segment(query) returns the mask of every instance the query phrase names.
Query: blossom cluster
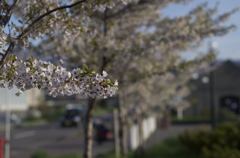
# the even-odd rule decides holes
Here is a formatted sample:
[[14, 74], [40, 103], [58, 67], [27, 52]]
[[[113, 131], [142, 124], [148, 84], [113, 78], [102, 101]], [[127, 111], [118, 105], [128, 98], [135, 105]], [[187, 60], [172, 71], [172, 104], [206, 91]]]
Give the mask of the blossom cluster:
[[3, 26], [2, 28], [0, 25], [0, 54], [2, 52], [4, 47], [7, 43], [6, 41], [7, 37], [7, 36], [4, 32]]
[[61, 60], [59, 65], [44, 61], [31, 58], [25, 61], [20, 60], [15, 56], [11, 56], [11, 59], [3, 67], [0, 73], [0, 87], [4, 88], [7, 87], [10, 89], [15, 85], [19, 90], [16, 94], [17, 96], [21, 95], [25, 91], [33, 88], [37, 88], [46, 90], [47, 94], [54, 97], [61, 95], [67, 95], [80, 94], [84, 96], [88, 95], [92, 97], [97, 97], [106, 98], [113, 95], [117, 89], [118, 82], [113, 83], [107, 78], [107, 72], [103, 71], [102, 75], [96, 73], [86, 67], [86, 66], [82, 69], [78, 68], [71, 71], [67, 71], [62, 65], [63, 63]]

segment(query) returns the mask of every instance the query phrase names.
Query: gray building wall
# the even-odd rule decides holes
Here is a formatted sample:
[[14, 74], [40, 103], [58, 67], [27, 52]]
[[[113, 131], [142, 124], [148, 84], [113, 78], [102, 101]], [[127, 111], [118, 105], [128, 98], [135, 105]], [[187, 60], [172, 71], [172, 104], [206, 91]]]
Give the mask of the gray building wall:
[[19, 96], [16, 96], [15, 93], [17, 93], [18, 89], [14, 87], [13, 89], [9, 90], [6, 88], [0, 88], [0, 111], [5, 111], [6, 107], [7, 109], [10, 104], [10, 109], [13, 111], [25, 111], [31, 106], [37, 106], [43, 102], [44, 98], [43, 92], [37, 89], [32, 89], [25, 92]]
[[26, 94], [27, 93], [24, 93], [20, 96], [18, 97], [14, 94], [18, 91], [16, 90], [18, 89], [14, 88], [10, 90], [9, 90], [6, 88], [0, 88], [0, 111], [5, 111], [5, 110], [10, 104], [10, 109], [13, 110], [18, 110], [22, 111], [27, 109]]
[[[192, 106], [185, 111], [185, 114], [190, 115], [199, 115], [210, 114], [210, 107], [211, 103], [210, 96], [211, 91], [213, 90], [215, 95], [214, 99], [216, 104], [216, 109], [217, 113], [221, 110], [220, 101], [221, 98], [227, 96], [235, 96], [239, 98], [240, 100], [240, 67], [234, 63], [230, 61], [226, 61], [220, 66], [212, 71], [212, 72], [214, 76], [214, 80], [207, 83], [203, 83], [202, 80], [203, 77], [208, 77], [210, 80], [210, 73], [207, 73], [202, 75], [196, 80], [191, 81], [191, 85], [195, 87], [195, 90], [194, 90], [189, 98], [192, 102]], [[215, 85], [212, 89], [210, 84]]]

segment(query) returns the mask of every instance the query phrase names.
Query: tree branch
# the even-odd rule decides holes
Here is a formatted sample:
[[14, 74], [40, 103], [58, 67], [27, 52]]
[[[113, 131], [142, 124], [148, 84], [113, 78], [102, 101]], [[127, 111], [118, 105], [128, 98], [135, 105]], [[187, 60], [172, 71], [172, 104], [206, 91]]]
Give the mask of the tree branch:
[[8, 12], [11, 13], [12, 13], [12, 11], [17, 4], [17, 2], [18, 4], [20, 0], [16, 0], [9, 9]]
[[[70, 5], [63, 6], [53, 9], [49, 11], [44, 14], [43, 14], [37, 18], [26, 28], [24, 32], [22, 32], [16, 40], [18, 41], [19, 40], [23, 37], [28, 34], [31, 28], [39, 21], [50, 14], [56, 11], [68, 8], [71, 8], [81, 3], [83, 3], [87, 1], [88, 0], [82, 0], [80, 1], [79, 1]], [[15, 46], [15, 43], [13, 42], [11, 42], [7, 50], [3, 56], [2, 54], [2, 58], [0, 62], [0, 67], [1, 69], [7, 57], [12, 51]], [[13, 5], [9, 8], [8, 12], [10, 15], [13, 9], [19, 1], [20, 0], [16, 0]]]
[[127, 5], [121, 9], [117, 11], [114, 13], [113, 13], [107, 17], [110, 19], [122, 14], [123, 14], [128, 11], [128, 8], [129, 10], [132, 6], [133, 5], [129, 4]]
[[0, 21], [3, 21], [1, 22], [4, 27], [6, 26], [10, 19], [12, 14], [12, 11], [19, 1], [20, 0], [16, 0], [10, 7], [5, 1], [3, 1], [6, 8], [7, 8], [7, 12], [6, 12], [5, 16], [0, 17]]
[[34, 20], [27, 28], [18, 38], [19, 39], [20, 39], [27, 34], [34, 25], [39, 21], [50, 14], [56, 11], [68, 8], [71, 8], [79, 4], [86, 2], [88, 0], [82, 0], [77, 2], [76, 2], [70, 5], [63, 6], [53, 9], [49, 11], [44, 14], [43, 14]]
[[15, 45], [15, 43], [13, 42], [11, 42], [5, 54], [3, 55], [2, 56], [0, 63], [0, 69], [1, 69], [7, 57], [13, 49]]

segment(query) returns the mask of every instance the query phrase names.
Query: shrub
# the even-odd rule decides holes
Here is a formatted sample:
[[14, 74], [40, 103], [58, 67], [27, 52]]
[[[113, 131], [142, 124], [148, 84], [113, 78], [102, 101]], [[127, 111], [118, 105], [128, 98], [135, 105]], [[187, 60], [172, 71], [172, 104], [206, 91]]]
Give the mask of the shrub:
[[202, 151], [202, 155], [204, 155], [200, 158], [240, 158], [240, 150], [235, 148], [224, 147], [224, 148], [220, 146], [216, 145], [215, 145], [213, 150], [211, 150], [207, 148], [204, 147]]
[[180, 141], [186, 146], [190, 149], [200, 153], [203, 155], [203, 158], [238, 158], [240, 157], [240, 124], [239, 122], [237, 123], [223, 123], [219, 125], [218, 125], [216, 129], [211, 131], [199, 131], [192, 133], [191, 133], [187, 131], [179, 136]]

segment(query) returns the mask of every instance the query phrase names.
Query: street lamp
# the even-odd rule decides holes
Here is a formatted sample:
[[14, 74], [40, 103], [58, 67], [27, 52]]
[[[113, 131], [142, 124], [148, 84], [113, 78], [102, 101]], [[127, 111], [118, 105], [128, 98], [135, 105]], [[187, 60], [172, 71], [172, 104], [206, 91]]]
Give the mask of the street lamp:
[[[215, 99], [215, 86], [214, 71], [212, 71], [209, 73], [209, 77], [205, 76], [201, 78], [201, 82], [205, 84], [208, 84], [209, 82], [209, 96], [210, 102], [209, 100], [210, 106], [210, 113], [211, 127], [213, 130], [216, 126], [216, 108], [215, 104], [216, 106]], [[199, 74], [198, 73], [194, 73], [192, 76], [192, 79], [197, 80], [199, 78]]]

